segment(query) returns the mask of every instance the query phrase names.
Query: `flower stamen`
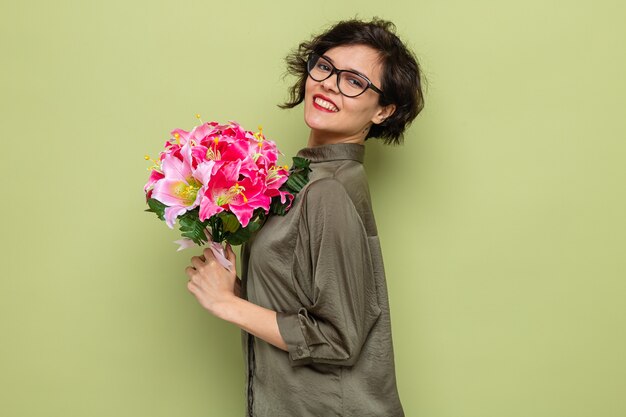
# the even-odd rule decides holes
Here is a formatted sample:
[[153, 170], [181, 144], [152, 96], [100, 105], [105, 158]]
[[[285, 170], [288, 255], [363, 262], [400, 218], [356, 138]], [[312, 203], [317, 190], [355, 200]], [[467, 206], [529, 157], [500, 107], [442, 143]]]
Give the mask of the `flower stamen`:
[[249, 202], [245, 194], [244, 195], [245, 188], [237, 183], [216, 199], [216, 205], [221, 206], [228, 204], [238, 195], [242, 196], [244, 203]]
[[144, 155], [144, 159], [150, 161], [154, 164], [146, 169], [149, 170], [149, 171], [154, 170], [160, 171], [160, 163], [157, 161], [153, 159], [148, 155], [146, 155], [148, 154]]
[[184, 205], [189, 206], [193, 204], [196, 200], [197, 194], [201, 187], [201, 183], [193, 177], [187, 178], [186, 183], [181, 182], [175, 187], [174, 192], [182, 201]]

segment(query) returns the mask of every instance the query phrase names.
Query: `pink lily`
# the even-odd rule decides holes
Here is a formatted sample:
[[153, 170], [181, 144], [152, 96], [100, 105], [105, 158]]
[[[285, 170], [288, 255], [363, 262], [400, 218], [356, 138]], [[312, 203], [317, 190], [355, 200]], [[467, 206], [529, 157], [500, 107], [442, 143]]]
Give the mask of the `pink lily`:
[[269, 212], [270, 197], [264, 195], [265, 185], [263, 181], [258, 178], [254, 180], [244, 177], [239, 181], [241, 165], [241, 161], [234, 163], [226, 163], [219, 171], [215, 172], [208, 185], [200, 203], [199, 216], [200, 220], [204, 220], [225, 210], [229, 210], [236, 216], [243, 227], [247, 226], [255, 209], [260, 207]]
[[282, 205], [289, 199], [289, 204], [286, 209], [290, 209], [294, 196], [289, 192], [280, 190], [280, 187], [288, 180], [288, 167], [272, 166], [269, 170], [265, 180], [266, 188], [265, 194], [269, 196], [269, 197], [280, 196], [280, 201]]
[[202, 197], [204, 185], [211, 174], [214, 162], [209, 161], [199, 164], [196, 170], [192, 170], [190, 150], [187, 144], [183, 148], [183, 154], [186, 154], [182, 161], [174, 156], [170, 155], [165, 156], [162, 162], [162, 170], [165, 177], [155, 183], [153, 188], [152, 197], [158, 200], [167, 206], [164, 213], [166, 224], [172, 229], [177, 217], [198, 206]]
[[164, 174], [156, 169], [152, 169], [150, 175], [148, 182], [146, 183], [144, 187], [144, 191], [146, 192], [152, 187], [153, 187], [156, 182], [164, 178]]

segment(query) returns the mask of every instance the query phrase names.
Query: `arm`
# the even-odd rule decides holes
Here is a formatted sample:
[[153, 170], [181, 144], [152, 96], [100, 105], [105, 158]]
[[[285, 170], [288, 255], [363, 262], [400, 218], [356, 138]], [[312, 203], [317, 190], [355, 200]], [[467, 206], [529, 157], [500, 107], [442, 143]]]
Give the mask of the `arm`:
[[297, 263], [293, 268], [294, 280], [307, 295], [309, 301], [296, 310], [277, 313], [278, 327], [288, 347], [291, 366], [295, 366], [316, 363], [350, 366], [355, 364], [371, 329], [377, 321], [381, 311], [379, 307], [375, 268], [372, 260], [368, 237], [359, 215], [343, 185], [333, 178], [327, 178], [311, 184], [304, 195], [304, 211], [300, 238], [295, 248]]
[[226, 307], [219, 317], [236, 325], [242, 329], [267, 342], [287, 352], [287, 346], [279, 331], [276, 316], [276, 312], [254, 304], [246, 300], [239, 298], [235, 298], [230, 305]]
[[[193, 266], [186, 267], [185, 272], [190, 278], [188, 284], [188, 290], [195, 295], [202, 306], [217, 317], [232, 323], [244, 330], [283, 350], [287, 351], [287, 346], [279, 331], [276, 316], [276, 312], [256, 305], [238, 297], [237, 292], [239, 284], [235, 269], [229, 271], [217, 263], [210, 249], [205, 249], [202, 257], [193, 257], [191, 261]], [[231, 247], [227, 244], [226, 253], [228, 258], [235, 266], [235, 255]]]

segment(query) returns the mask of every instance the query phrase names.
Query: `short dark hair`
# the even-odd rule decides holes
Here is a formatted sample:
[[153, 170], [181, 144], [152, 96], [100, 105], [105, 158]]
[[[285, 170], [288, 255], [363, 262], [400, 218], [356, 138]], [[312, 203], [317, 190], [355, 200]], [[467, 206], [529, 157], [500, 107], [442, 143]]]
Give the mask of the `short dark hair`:
[[396, 108], [394, 113], [382, 123], [373, 125], [365, 138], [376, 137], [382, 139], [387, 144], [398, 144], [402, 141], [404, 131], [423, 108], [424, 104], [422, 89], [422, 71], [413, 52], [407, 48], [395, 33], [395, 25], [391, 22], [374, 17], [370, 22], [355, 19], [338, 22], [323, 33], [314, 37], [310, 40], [302, 43], [286, 57], [287, 73], [297, 77], [297, 81], [289, 88], [289, 100], [278, 107], [291, 109], [301, 103], [304, 99], [307, 76], [307, 62], [311, 53], [322, 55], [331, 48], [344, 45], [364, 45], [375, 49], [380, 56], [382, 65], [382, 78], [380, 87], [385, 94], [379, 96], [379, 104], [383, 106], [394, 104]]

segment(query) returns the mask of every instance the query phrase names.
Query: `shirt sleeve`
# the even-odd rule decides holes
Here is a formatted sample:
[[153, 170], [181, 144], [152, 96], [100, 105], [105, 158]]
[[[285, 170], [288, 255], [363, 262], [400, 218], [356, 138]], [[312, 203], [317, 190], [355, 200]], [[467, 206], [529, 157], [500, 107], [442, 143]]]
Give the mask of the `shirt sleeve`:
[[295, 249], [294, 281], [307, 296], [307, 301], [298, 311], [277, 313], [277, 321], [280, 332], [288, 347], [291, 366], [313, 363], [321, 363], [350, 366], [355, 363], [371, 329], [380, 315], [373, 263], [366, 232], [360, 217], [345, 189], [339, 181], [329, 178], [316, 181], [308, 186], [304, 198], [299, 241]]

